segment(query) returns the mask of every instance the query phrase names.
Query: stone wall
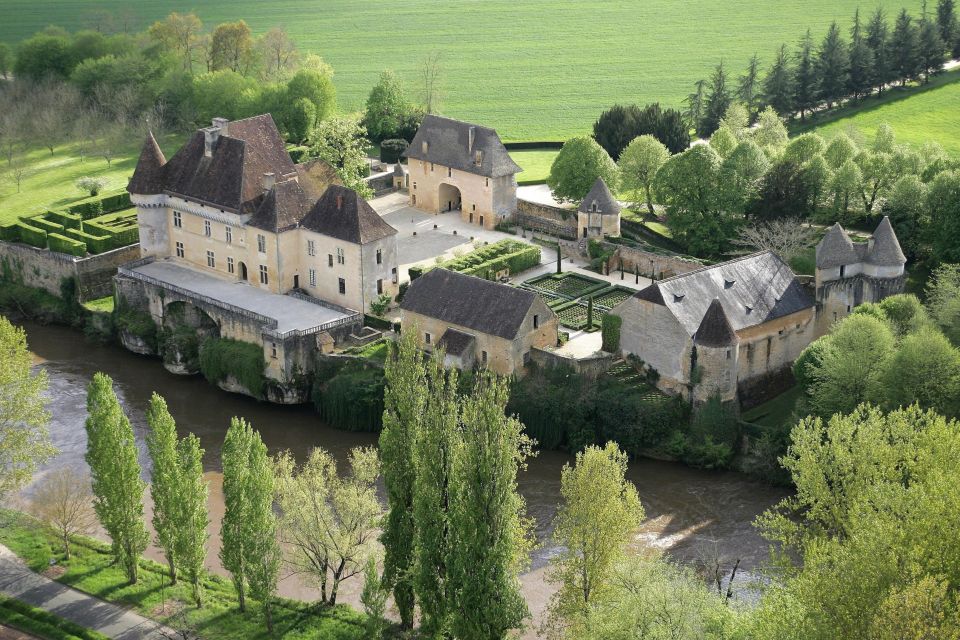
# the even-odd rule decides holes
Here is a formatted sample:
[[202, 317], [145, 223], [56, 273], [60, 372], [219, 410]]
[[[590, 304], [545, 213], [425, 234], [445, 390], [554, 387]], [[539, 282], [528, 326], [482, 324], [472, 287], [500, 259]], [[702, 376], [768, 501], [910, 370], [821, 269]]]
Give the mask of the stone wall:
[[517, 213], [515, 217], [515, 222], [525, 227], [553, 235], [573, 239], [577, 238], [577, 216], [575, 211], [517, 198]]
[[613, 354], [603, 352], [582, 358], [575, 358], [562, 355], [552, 350], [533, 348], [531, 352], [531, 360], [543, 368], [552, 368], [560, 366], [568, 366], [578, 373], [588, 377], [595, 378], [610, 369], [614, 358]]
[[79, 301], [82, 302], [112, 295], [112, 280], [119, 266], [139, 258], [139, 243], [100, 254], [81, 258], [17, 243], [0, 242], [0, 260], [11, 273], [12, 277], [22, 280], [24, 285], [45, 290], [54, 295], [60, 296], [62, 280], [72, 278], [76, 279]]
[[663, 279], [700, 269], [705, 265], [699, 263], [674, 254], [657, 253], [637, 248], [605, 242], [603, 248], [615, 250], [608, 262], [608, 273], [620, 269], [621, 261], [625, 272], [633, 273], [635, 266], [641, 275], [652, 279]]
[[374, 192], [374, 197], [378, 197], [395, 190], [393, 171], [371, 175], [363, 180]]

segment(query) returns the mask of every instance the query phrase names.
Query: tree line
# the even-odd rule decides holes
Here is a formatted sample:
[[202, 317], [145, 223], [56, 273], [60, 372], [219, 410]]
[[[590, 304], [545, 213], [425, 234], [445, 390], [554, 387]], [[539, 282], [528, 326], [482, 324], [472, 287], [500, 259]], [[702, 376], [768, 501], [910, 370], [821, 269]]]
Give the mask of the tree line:
[[954, 0], [939, 0], [935, 16], [925, 8], [918, 20], [902, 8], [891, 25], [884, 9], [879, 8], [864, 22], [857, 8], [847, 39], [834, 21], [820, 42], [816, 44], [809, 29], [794, 48], [781, 44], [764, 76], [760, 59], [755, 53], [743, 74], [734, 79], [721, 60], [708, 79], [701, 79], [685, 100], [685, 115], [701, 137], [706, 138], [713, 134], [730, 105], [738, 101], [746, 106], [752, 122], [765, 106], [771, 106], [780, 114], [805, 119], [809, 114], [836, 106], [847, 100], [858, 100], [893, 85], [921, 79], [925, 82], [940, 72], [947, 59], [960, 57], [960, 30], [954, 8]]

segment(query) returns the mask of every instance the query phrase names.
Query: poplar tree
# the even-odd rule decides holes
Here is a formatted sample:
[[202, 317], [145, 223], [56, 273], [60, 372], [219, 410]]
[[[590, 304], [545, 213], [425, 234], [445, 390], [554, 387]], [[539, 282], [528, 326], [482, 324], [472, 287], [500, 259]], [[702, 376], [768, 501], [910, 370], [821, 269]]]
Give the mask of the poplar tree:
[[443, 365], [443, 352], [437, 349], [427, 368], [429, 388], [422, 426], [415, 445], [416, 475], [414, 499], [414, 517], [416, 529], [416, 556], [415, 579], [416, 592], [422, 618], [421, 627], [427, 637], [442, 637], [448, 632], [451, 615], [455, 612], [448, 563], [451, 546], [451, 535], [449, 517], [453, 452], [459, 441], [459, 410], [457, 394], [458, 376], [456, 370], [446, 371]]
[[896, 21], [890, 42], [892, 57], [891, 64], [894, 75], [905, 86], [907, 82], [917, 76], [920, 68], [918, 53], [919, 38], [917, 29], [906, 9], [902, 9]]
[[764, 93], [765, 101], [778, 113], [787, 116], [793, 111], [794, 101], [794, 80], [786, 45], [781, 45], [776, 58], [764, 81]]
[[872, 84], [881, 94], [885, 85], [892, 81], [892, 66], [889, 45], [889, 30], [885, 14], [882, 8], [878, 7], [871, 17], [866, 28], [866, 42], [872, 52], [873, 64], [871, 76]]
[[224, 568], [229, 571], [237, 593], [240, 612], [246, 611], [247, 573], [247, 543], [244, 534], [250, 506], [245, 496], [245, 488], [248, 483], [250, 450], [252, 441], [252, 430], [245, 420], [234, 417], [226, 434], [222, 450], [224, 509], [221, 527], [221, 548], [219, 556]]
[[195, 603], [198, 608], [202, 606], [203, 598], [203, 589], [201, 581], [203, 574], [207, 548], [209, 516], [207, 504], [208, 486], [203, 477], [202, 459], [204, 452], [197, 437], [191, 433], [177, 443], [177, 455], [180, 472], [179, 494], [177, 515], [178, 529], [175, 540], [175, 556], [184, 576], [190, 582]]
[[146, 549], [149, 539], [143, 520], [143, 505], [142, 498], [146, 483], [141, 479], [137, 448], [131, 424], [122, 409], [112, 386], [112, 379], [104, 373], [96, 373], [88, 389], [87, 403], [88, 417], [85, 425], [88, 438], [86, 460], [90, 468], [94, 497], [94, 508], [100, 522], [112, 541], [112, 552], [117, 563], [124, 568], [131, 585], [138, 581], [138, 558]]
[[384, 479], [388, 500], [388, 512], [382, 537], [385, 550], [383, 582], [391, 588], [404, 627], [412, 628], [415, 603], [413, 580], [415, 531], [413, 513], [413, 502], [415, 478], [414, 449], [425, 405], [425, 367], [416, 342], [416, 327], [411, 327], [404, 331], [385, 365], [386, 386], [384, 396], [383, 428], [379, 441]]
[[463, 400], [461, 420], [464, 438], [454, 450], [450, 502], [451, 547], [449, 564], [455, 595], [456, 615], [452, 620], [452, 635], [461, 640], [487, 640], [504, 638], [511, 629], [517, 628], [528, 615], [528, 608], [520, 591], [519, 574], [526, 565], [532, 544], [529, 521], [525, 515], [525, 504], [517, 489], [517, 475], [530, 452], [532, 443], [523, 433], [523, 426], [517, 419], [504, 415], [509, 393], [507, 381], [488, 372], [480, 372], [472, 394]]
[[154, 392], [150, 400], [146, 416], [150, 431], [146, 439], [148, 450], [152, 461], [151, 482], [151, 493], [154, 505], [153, 522], [158, 545], [163, 549], [169, 568], [171, 583], [175, 585], [177, 581], [176, 558], [176, 539], [179, 525], [177, 514], [181, 481], [178, 460], [176, 426], [165, 401], [160, 395]]
[[872, 86], [873, 64], [874, 66], [873, 53], [868, 44], [861, 25], [859, 9], [857, 9], [851, 31], [851, 38], [849, 54], [849, 70], [847, 91], [857, 98], [869, 94]]
[[796, 60], [794, 79], [794, 106], [800, 113], [801, 121], [805, 120], [806, 112], [810, 110], [816, 105], [818, 89], [818, 77], [816, 73], [812, 37], [809, 29], [801, 40]]
[[243, 497], [246, 503], [246, 517], [242, 525], [242, 534], [244, 538], [244, 550], [246, 554], [245, 569], [251, 595], [262, 603], [267, 630], [273, 632], [272, 600], [276, 591], [281, 555], [277, 535], [277, 518], [273, 510], [274, 488], [274, 472], [267, 450], [259, 434], [251, 429], [249, 455], [247, 460], [248, 468]]
[[846, 46], [836, 22], [833, 22], [829, 28], [819, 49], [816, 62], [816, 70], [819, 80], [819, 97], [826, 102], [828, 107], [832, 107], [834, 103], [844, 97], [847, 89], [849, 73], [849, 60]]

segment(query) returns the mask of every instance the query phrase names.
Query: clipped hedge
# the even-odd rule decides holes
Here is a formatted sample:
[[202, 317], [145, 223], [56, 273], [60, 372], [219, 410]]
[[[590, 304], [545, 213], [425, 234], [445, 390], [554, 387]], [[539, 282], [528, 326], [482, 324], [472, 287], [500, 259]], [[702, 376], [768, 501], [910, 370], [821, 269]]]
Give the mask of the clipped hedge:
[[91, 235], [104, 236], [109, 238], [109, 248], [114, 249], [133, 244], [139, 241], [139, 230], [138, 225], [134, 222], [116, 226], [111, 226], [98, 222], [95, 220], [84, 222], [83, 230]]
[[262, 347], [251, 343], [225, 338], [210, 338], [201, 345], [199, 362], [201, 372], [207, 380], [214, 384], [222, 382], [231, 377], [256, 397], [262, 398], [266, 381], [264, 373], [266, 365]]
[[541, 252], [539, 247], [528, 245], [526, 248], [488, 261], [471, 268], [462, 270], [464, 274], [486, 277], [487, 273], [496, 273], [506, 269], [512, 275], [533, 267], [539, 265], [541, 260]]
[[22, 221], [17, 223], [19, 239], [22, 242], [38, 248], [46, 248], [47, 244], [47, 231], [36, 228]]
[[112, 249], [112, 237], [104, 235], [103, 236], [91, 234], [81, 230], [69, 228], [65, 230], [65, 235], [71, 238], [86, 244], [88, 251], [92, 254], [96, 254], [103, 253]]
[[618, 316], [608, 313], [603, 315], [601, 322], [602, 344], [602, 350], [611, 353], [619, 352], [620, 338], [622, 319]]
[[393, 327], [392, 323], [388, 320], [369, 314], [364, 314], [364, 324], [375, 329], [386, 331], [390, 331]]
[[60, 224], [66, 229], [80, 229], [82, 226], [82, 219], [80, 215], [59, 210], [48, 210], [44, 217], [53, 222]]
[[99, 195], [84, 199], [65, 207], [66, 212], [79, 215], [84, 220], [94, 218], [104, 214], [121, 210], [132, 206], [129, 194], [124, 190]]
[[[481, 247], [464, 255], [442, 263], [438, 266], [453, 271], [485, 278], [490, 273], [508, 270], [511, 275], [532, 267], [538, 265], [541, 259], [541, 252], [540, 247], [509, 239], [505, 239], [495, 243]], [[409, 271], [411, 282], [435, 265], [421, 266], [410, 267]]]
[[47, 237], [49, 250], [80, 257], [84, 257], [87, 252], [87, 247], [85, 243], [65, 236], [57, 233], [50, 233]]
[[13, 222], [1, 225], [0, 226], [0, 240], [10, 242], [15, 242], [20, 240], [18, 222]]
[[403, 152], [408, 148], [408, 141], [401, 139], [388, 139], [381, 142], [380, 147], [380, 158], [381, 162], [393, 164], [399, 161]]
[[33, 216], [35, 217], [22, 218], [22, 221], [31, 226], [38, 229], [42, 229], [48, 233], [56, 233], [63, 234], [65, 228], [63, 225], [47, 220], [40, 216]]

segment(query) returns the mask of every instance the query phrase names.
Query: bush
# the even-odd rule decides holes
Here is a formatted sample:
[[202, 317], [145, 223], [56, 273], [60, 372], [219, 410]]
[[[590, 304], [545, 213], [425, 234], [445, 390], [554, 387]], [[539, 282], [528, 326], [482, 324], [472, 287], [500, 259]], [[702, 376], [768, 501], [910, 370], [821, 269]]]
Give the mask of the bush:
[[228, 377], [232, 377], [242, 386], [257, 398], [262, 398], [265, 382], [264, 372], [266, 365], [262, 347], [251, 343], [225, 338], [210, 338], [203, 343], [200, 349], [200, 370], [207, 380], [215, 384], [225, 381]]
[[353, 431], [377, 432], [382, 428], [383, 400], [385, 381], [382, 370], [357, 363], [351, 363], [341, 367], [336, 374], [324, 381], [322, 374], [318, 370], [312, 393], [313, 401], [322, 418], [337, 428]]
[[109, 236], [94, 235], [81, 230], [69, 228], [65, 230], [65, 235], [76, 240], [86, 244], [88, 252], [92, 254], [99, 254], [111, 250], [113, 239]]
[[23, 222], [18, 223], [18, 230], [19, 240], [24, 243], [39, 248], [46, 248], [47, 244], [47, 232], [41, 229], [36, 228]]
[[121, 210], [132, 206], [129, 195], [125, 190], [100, 195], [84, 199], [72, 204], [65, 209], [67, 212], [79, 215], [84, 221], [104, 214]]
[[401, 139], [388, 139], [382, 141], [380, 145], [380, 160], [385, 163], [395, 163], [399, 161], [403, 152], [408, 148], [408, 141]]
[[121, 304], [116, 316], [116, 325], [118, 329], [138, 337], [153, 349], [157, 349], [157, 338], [158, 330], [151, 314], [144, 311], [140, 311], [126, 307]]
[[45, 218], [61, 225], [66, 229], [80, 229], [82, 225], [82, 219], [79, 215], [58, 210], [48, 210], [45, 215]]
[[48, 235], [48, 248], [52, 251], [58, 252], [79, 257], [84, 257], [87, 253], [87, 248], [85, 243], [78, 241], [56, 233], [52, 233]]
[[602, 350], [612, 353], [619, 351], [620, 339], [620, 335], [622, 320], [619, 316], [608, 313], [603, 315], [601, 323], [602, 341]]
[[48, 234], [53, 233], [58, 233], [62, 234], [64, 231], [64, 226], [55, 222], [48, 221], [41, 216], [35, 216], [33, 217], [25, 218], [21, 219], [27, 224], [32, 227], [46, 231]]
[[293, 146], [288, 148], [288, 152], [291, 158], [294, 163], [300, 163], [307, 159], [309, 155], [309, 147], [307, 146], [297, 145], [299, 146]]
[[20, 240], [18, 222], [16, 222], [0, 225], [0, 240], [10, 242], [15, 242]]
[[386, 319], [368, 314], [364, 314], [364, 325], [383, 331], [388, 331], [392, 329], [392, 323]]
[[107, 183], [105, 179], [90, 176], [86, 176], [78, 179], [75, 183], [76, 189], [89, 193], [90, 197], [97, 196]]

